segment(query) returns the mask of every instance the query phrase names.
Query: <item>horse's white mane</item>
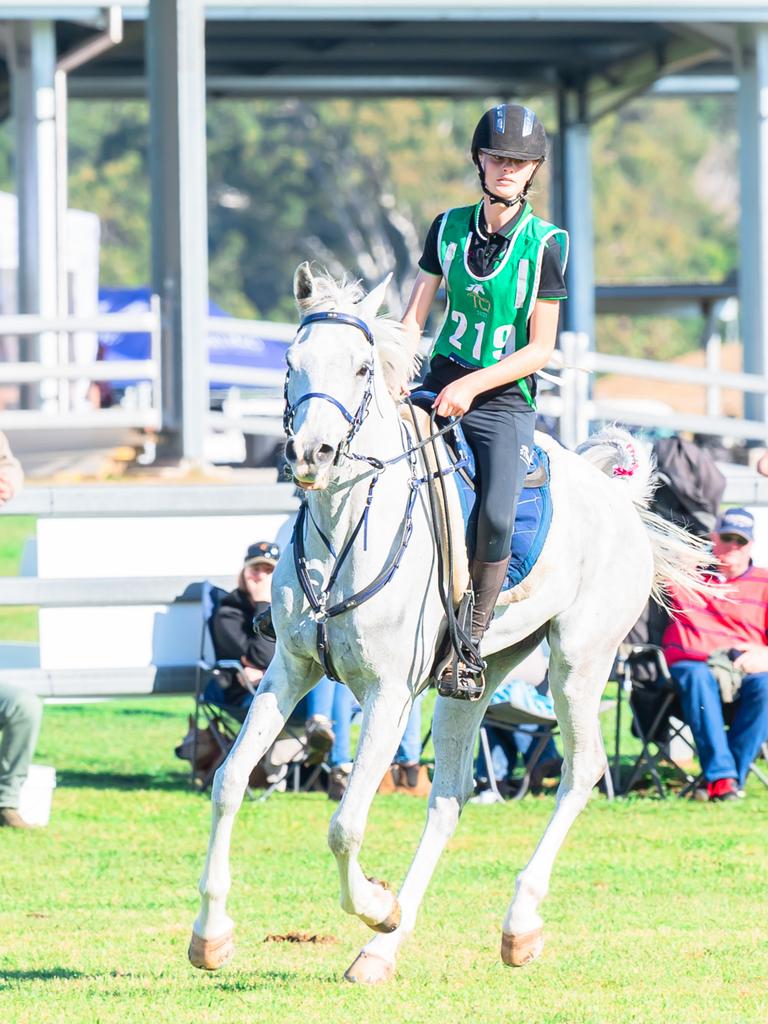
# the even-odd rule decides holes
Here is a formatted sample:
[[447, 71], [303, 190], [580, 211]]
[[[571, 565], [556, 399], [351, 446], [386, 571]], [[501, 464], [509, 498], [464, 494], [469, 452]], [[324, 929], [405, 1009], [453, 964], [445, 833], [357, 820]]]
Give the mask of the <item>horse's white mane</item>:
[[417, 344], [399, 321], [381, 316], [361, 315], [360, 304], [364, 302], [366, 294], [361, 282], [346, 275], [338, 280], [325, 271], [313, 275], [311, 296], [297, 302], [302, 315], [318, 311], [335, 310], [357, 316], [366, 321], [373, 335], [388, 392], [397, 401], [412, 379], [418, 366]]

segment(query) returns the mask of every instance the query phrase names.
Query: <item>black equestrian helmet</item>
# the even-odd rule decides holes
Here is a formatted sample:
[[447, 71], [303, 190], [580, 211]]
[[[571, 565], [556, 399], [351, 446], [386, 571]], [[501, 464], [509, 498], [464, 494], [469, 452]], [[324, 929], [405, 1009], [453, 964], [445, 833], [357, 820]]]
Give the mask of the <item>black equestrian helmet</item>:
[[479, 151], [483, 150], [495, 155], [525, 160], [540, 161], [546, 159], [547, 137], [544, 128], [536, 114], [529, 108], [521, 105], [509, 104], [502, 104], [487, 110], [478, 123], [473, 134], [471, 150], [473, 160], [477, 164]]

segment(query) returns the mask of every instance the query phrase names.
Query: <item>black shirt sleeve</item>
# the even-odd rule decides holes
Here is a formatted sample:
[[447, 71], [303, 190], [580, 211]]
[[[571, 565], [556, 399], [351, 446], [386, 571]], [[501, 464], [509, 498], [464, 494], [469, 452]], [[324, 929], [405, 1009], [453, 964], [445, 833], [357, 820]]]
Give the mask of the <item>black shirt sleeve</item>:
[[252, 627], [253, 615], [268, 608], [267, 602], [258, 602], [254, 608], [246, 610], [242, 603], [235, 607], [230, 604], [225, 604], [220, 607], [214, 616], [212, 624], [212, 638], [217, 658], [225, 660], [239, 660], [244, 654], [255, 667], [265, 670], [274, 655], [275, 643], [254, 633]]
[[555, 238], [551, 237], [547, 241], [542, 257], [541, 271], [537, 295], [537, 299], [563, 299], [567, 297], [567, 291], [562, 268], [560, 245]]
[[442, 268], [439, 257], [438, 246], [438, 238], [441, 224], [444, 214], [440, 214], [435, 219], [429, 229], [424, 245], [423, 251], [418, 263], [419, 268], [428, 273], [438, 276], [442, 276]]

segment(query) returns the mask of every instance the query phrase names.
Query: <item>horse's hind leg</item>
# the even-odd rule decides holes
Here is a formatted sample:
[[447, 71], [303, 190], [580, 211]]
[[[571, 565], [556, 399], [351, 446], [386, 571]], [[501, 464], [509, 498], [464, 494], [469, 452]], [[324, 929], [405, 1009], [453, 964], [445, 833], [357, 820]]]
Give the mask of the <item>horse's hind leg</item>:
[[537, 909], [548, 892], [551, 873], [556, 856], [571, 826], [588, 801], [591, 791], [607, 769], [607, 762], [599, 726], [599, 702], [615, 653], [615, 648], [606, 649], [604, 640], [587, 654], [588, 639], [582, 635], [578, 653], [562, 652], [555, 634], [552, 638], [552, 650], [549, 667], [549, 678], [562, 737], [564, 758], [562, 779], [557, 795], [556, 808], [532, 857], [517, 878], [515, 894], [504, 919], [501, 956], [509, 966], [523, 966], [537, 957], [543, 948], [542, 921]]
[[397, 929], [386, 934], [379, 934], [368, 943], [345, 973], [345, 980], [373, 984], [388, 980], [393, 975], [397, 953], [401, 944], [413, 930], [418, 910], [439, 858], [456, 827], [462, 807], [473, 791], [473, 755], [476, 732], [485, 710], [493, 687], [488, 687], [486, 696], [478, 703], [468, 703], [437, 697], [433, 722], [433, 741], [435, 752], [435, 773], [431, 789], [426, 824], [418, 848], [399, 893], [401, 919]]
[[254, 699], [239, 735], [227, 758], [215, 774], [212, 795], [212, 823], [206, 862], [199, 886], [201, 898], [200, 911], [194, 923], [188, 956], [193, 965], [203, 969], [214, 970], [224, 965], [234, 954], [233, 923], [226, 912], [226, 898], [230, 887], [229, 854], [231, 835], [235, 816], [241, 805], [251, 771], [279, 734], [295, 704], [315, 679], [306, 679], [305, 665], [292, 665], [291, 673], [282, 659], [276, 654], [258, 694]]

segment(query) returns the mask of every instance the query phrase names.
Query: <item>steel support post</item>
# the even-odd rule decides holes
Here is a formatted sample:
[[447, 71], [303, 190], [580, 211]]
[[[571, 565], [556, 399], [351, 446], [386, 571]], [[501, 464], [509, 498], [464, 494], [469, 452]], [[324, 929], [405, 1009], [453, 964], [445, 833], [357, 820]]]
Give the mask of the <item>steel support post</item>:
[[[744, 30], [741, 48], [741, 66], [739, 70], [738, 121], [740, 144], [739, 158], [741, 194], [739, 296], [741, 331], [745, 372], [764, 375], [768, 372], [768, 25], [758, 25]], [[745, 395], [745, 418], [766, 421], [765, 395]]]
[[561, 93], [560, 112], [560, 133], [562, 160], [562, 207], [565, 227], [570, 235], [570, 254], [566, 278], [569, 295], [565, 311], [565, 322], [561, 326], [572, 332], [587, 334], [590, 348], [595, 348], [595, 287], [590, 124], [587, 116], [585, 95], [582, 91], [568, 90]]
[[152, 201], [152, 289], [161, 297], [161, 340], [162, 422], [165, 455], [201, 462], [208, 405], [206, 326], [208, 307], [205, 51], [204, 39], [205, 21], [203, 0], [150, 0], [146, 39], [150, 113], [150, 170]]
[[[10, 29], [9, 48], [11, 71], [12, 108], [16, 134], [16, 187], [18, 204], [18, 311], [53, 317], [57, 315], [57, 164], [54, 85], [56, 54], [54, 23], [49, 20], [15, 23]], [[25, 358], [53, 365], [57, 362], [58, 339], [55, 333], [47, 332], [21, 344]], [[22, 389], [22, 404], [26, 407], [40, 407], [55, 412], [59, 387], [55, 379], [45, 379], [38, 385]]]

